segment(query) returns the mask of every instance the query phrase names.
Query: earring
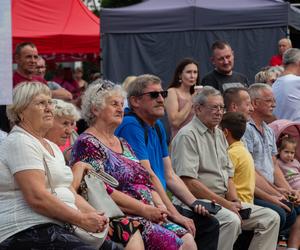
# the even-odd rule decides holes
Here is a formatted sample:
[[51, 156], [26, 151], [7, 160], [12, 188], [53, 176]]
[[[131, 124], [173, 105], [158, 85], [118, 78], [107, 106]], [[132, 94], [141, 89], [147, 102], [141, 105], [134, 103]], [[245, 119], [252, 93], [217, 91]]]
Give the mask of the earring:
[[182, 81], [180, 78], [179, 80], [180, 84]]
[[22, 115], [18, 115], [19, 120], [22, 122], [24, 121], [24, 117]]

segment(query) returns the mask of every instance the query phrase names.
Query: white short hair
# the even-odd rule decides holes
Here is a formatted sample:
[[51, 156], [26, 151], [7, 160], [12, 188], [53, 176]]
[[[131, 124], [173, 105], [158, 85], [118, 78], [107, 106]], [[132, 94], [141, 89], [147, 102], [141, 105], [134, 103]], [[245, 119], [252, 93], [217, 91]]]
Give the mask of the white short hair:
[[20, 120], [19, 114], [25, 110], [30, 103], [34, 97], [40, 94], [44, 94], [50, 96], [51, 98], [51, 91], [46, 84], [40, 83], [42, 82], [33, 81], [29, 81], [27, 82], [23, 82], [16, 86], [13, 90], [13, 102], [12, 104], [7, 106], [6, 110], [8, 118], [13, 124], [17, 124], [21, 121]]
[[116, 96], [114, 95], [122, 96], [125, 100], [126, 94], [126, 93], [122, 88], [120, 85], [115, 84], [110, 81], [106, 80], [98, 79], [91, 83], [85, 92], [82, 99], [81, 112], [82, 118], [86, 121], [88, 125], [92, 125], [95, 121], [96, 118], [92, 111], [92, 107], [96, 107], [102, 109], [105, 107], [106, 103], [106, 99], [111, 96]]
[[66, 116], [71, 117], [74, 121], [78, 121], [80, 118], [80, 113], [77, 109], [72, 103], [66, 102], [62, 100], [58, 99], [53, 99], [54, 104], [53, 111], [54, 116], [62, 117]]

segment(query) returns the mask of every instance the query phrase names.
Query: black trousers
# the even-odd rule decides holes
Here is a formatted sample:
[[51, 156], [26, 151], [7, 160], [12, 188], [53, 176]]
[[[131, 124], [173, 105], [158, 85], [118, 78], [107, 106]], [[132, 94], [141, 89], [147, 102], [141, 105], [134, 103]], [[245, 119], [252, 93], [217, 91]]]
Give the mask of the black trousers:
[[219, 232], [219, 223], [217, 219], [211, 216], [204, 216], [197, 214], [192, 211], [183, 208], [179, 206], [175, 205], [176, 208], [179, 213], [193, 220], [195, 225], [196, 229], [195, 241], [198, 249], [212, 250], [216, 250], [218, 246]]
[[[0, 243], [0, 250], [58, 250], [96, 250], [96, 248], [89, 245], [83, 242], [78, 238], [74, 235], [62, 227], [58, 225], [50, 223], [42, 224], [43, 225], [34, 226], [23, 231], [19, 232]], [[110, 242], [106, 242], [101, 246], [100, 250], [106, 250], [119, 249], [113, 247]]]

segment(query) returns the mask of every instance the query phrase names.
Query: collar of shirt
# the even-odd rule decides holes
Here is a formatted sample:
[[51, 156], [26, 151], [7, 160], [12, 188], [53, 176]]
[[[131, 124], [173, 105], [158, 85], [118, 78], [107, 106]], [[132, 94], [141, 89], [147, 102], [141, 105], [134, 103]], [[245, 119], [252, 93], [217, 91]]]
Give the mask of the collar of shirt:
[[196, 115], [193, 117], [193, 121], [197, 124], [196, 128], [201, 135], [206, 134], [204, 133], [209, 132], [209, 130]]
[[[256, 125], [252, 118], [249, 118], [251, 119], [247, 122], [252, 126], [261, 134], [261, 132]], [[263, 120], [262, 125], [263, 131], [264, 133], [267, 128], [267, 125]]]
[[229, 145], [228, 149], [230, 149], [237, 146], [244, 146], [244, 143], [241, 141], [237, 141], [235, 142], [230, 145]]

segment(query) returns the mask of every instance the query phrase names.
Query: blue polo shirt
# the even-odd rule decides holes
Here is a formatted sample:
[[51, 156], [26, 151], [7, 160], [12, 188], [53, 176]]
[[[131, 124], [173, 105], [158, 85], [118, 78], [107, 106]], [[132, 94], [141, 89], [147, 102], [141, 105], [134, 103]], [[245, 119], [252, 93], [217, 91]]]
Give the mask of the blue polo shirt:
[[277, 153], [276, 141], [274, 133], [272, 129], [271, 129], [264, 121], [262, 125], [263, 129], [263, 134], [259, 131], [255, 124], [253, 120], [248, 121], [245, 133], [243, 137], [243, 141], [244, 141], [249, 151], [252, 155], [254, 161], [255, 167], [270, 183], [274, 183], [274, 168], [272, 156], [276, 155]]
[[130, 145], [133, 149], [136, 155], [139, 160], [149, 160], [150, 163], [153, 170], [161, 182], [164, 188], [166, 189], [166, 182], [164, 172], [164, 167], [163, 158], [168, 156], [168, 147], [166, 141], [166, 133], [161, 121], [158, 120], [157, 123], [160, 129], [162, 136], [162, 144], [154, 126], [145, 125], [148, 133], [148, 142], [146, 146], [144, 128], [140, 123], [135, 116], [125, 116], [123, 121], [117, 129], [115, 133], [117, 137], [122, 137], [127, 140]]

